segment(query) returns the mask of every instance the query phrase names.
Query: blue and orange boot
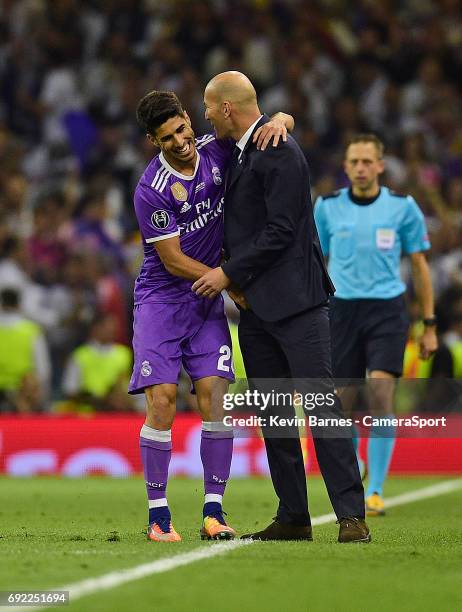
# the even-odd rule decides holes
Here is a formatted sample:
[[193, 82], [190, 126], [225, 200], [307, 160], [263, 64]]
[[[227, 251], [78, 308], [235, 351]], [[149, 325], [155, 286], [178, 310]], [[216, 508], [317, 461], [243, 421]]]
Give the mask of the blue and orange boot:
[[147, 533], [147, 538], [152, 541], [165, 542], [176, 542], [181, 541], [181, 537], [175, 530], [170, 520], [169, 524], [164, 524], [160, 520], [159, 522], [155, 522], [149, 525]]
[[227, 524], [224, 518], [224, 513], [220, 504], [212, 502], [205, 504], [204, 509], [203, 524], [200, 533], [202, 540], [230, 540], [234, 539], [236, 535], [236, 531]]

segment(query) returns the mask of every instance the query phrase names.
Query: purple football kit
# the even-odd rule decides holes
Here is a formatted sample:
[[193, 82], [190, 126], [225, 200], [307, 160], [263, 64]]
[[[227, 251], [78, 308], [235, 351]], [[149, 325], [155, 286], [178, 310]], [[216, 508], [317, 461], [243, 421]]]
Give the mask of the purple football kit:
[[[169, 165], [162, 153], [153, 159], [146, 169], [135, 190], [135, 209], [144, 245], [144, 261], [135, 285], [134, 326], [134, 367], [129, 387], [129, 393], [140, 393], [148, 386], [164, 383], [177, 384], [182, 364], [193, 381], [209, 376], [218, 376], [234, 380], [230, 336], [221, 295], [213, 300], [199, 297], [191, 291], [192, 282], [173, 275], [167, 271], [155, 249], [156, 241], [179, 236], [182, 253], [213, 268], [220, 264], [223, 235], [223, 208], [225, 175], [234, 145], [228, 141], [218, 142], [212, 134], [196, 139], [197, 160], [193, 177], [182, 175]], [[169, 466], [172, 451], [171, 430], [161, 431], [144, 424], [140, 433], [140, 444], [149, 508], [148, 539], [176, 541], [180, 538], [172, 527], [166, 492]], [[234, 433], [219, 422], [202, 422], [200, 453], [204, 471], [204, 521], [219, 522], [218, 530], [225, 530], [224, 537], [229, 537], [230, 528], [224, 525], [221, 503], [230, 471]]]
[[130, 394], [142, 393], [145, 387], [162, 383], [177, 384], [182, 364], [193, 381], [208, 376], [220, 376], [233, 381], [231, 341], [221, 295], [214, 300], [198, 296], [191, 291], [192, 281], [172, 275], [167, 271], [155, 249], [155, 242], [177, 236], [184, 254], [213, 268], [220, 264], [223, 235], [223, 211], [225, 176], [234, 145], [230, 140], [219, 141], [210, 134], [196, 140], [197, 159], [194, 176], [183, 175], [169, 165], [162, 153], [155, 157], [147, 167], [135, 190], [134, 204], [144, 246], [144, 261], [135, 284], [134, 301], [134, 366], [129, 388]]

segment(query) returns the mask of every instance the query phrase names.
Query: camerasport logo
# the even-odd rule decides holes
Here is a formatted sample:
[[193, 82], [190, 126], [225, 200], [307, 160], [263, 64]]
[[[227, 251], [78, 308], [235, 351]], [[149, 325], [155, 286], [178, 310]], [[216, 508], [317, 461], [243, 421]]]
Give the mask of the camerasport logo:
[[151, 221], [153, 226], [158, 229], [164, 229], [169, 226], [170, 219], [169, 214], [164, 210], [158, 210], [153, 213], [151, 217]]

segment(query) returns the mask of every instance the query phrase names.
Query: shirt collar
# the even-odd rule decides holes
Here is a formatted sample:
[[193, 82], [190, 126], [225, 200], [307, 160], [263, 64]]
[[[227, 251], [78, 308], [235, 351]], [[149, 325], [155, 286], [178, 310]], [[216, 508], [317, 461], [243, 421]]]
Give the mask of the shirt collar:
[[183, 180], [192, 181], [196, 176], [199, 164], [200, 158], [200, 154], [196, 149], [196, 158], [194, 174], [192, 175], [185, 175], [174, 169], [168, 162], [162, 152], [159, 155], [159, 160], [162, 165], [173, 175]]
[[378, 192], [375, 196], [369, 197], [362, 197], [354, 195], [351, 186], [348, 190], [348, 196], [350, 200], [354, 203], [358, 205], [365, 206], [369, 205], [375, 202], [380, 196], [382, 192], [380, 186]]
[[236, 144], [236, 145], [241, 151], [242, 152], [239, 154], [239, 158], [240, 156], [244, 150], [252, 133], [256, 126], [263, 116], [262, 114], [247, 130]]

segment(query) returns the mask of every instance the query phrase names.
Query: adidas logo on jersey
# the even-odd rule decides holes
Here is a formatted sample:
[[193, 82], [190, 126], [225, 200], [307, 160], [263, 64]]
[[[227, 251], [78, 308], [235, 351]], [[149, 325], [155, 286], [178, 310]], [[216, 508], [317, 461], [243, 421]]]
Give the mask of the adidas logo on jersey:
[[184, 213], [191, 209], [191, 205], [187, 202], [185, 202], [181, 208], [180, 211], [180, 213]]

